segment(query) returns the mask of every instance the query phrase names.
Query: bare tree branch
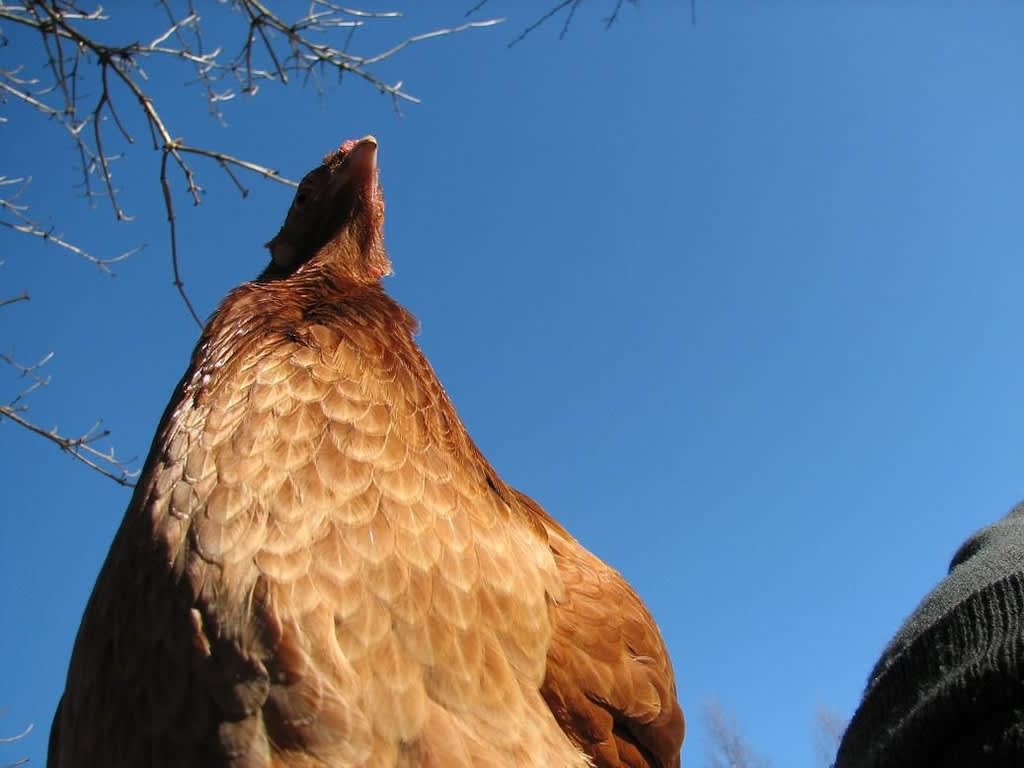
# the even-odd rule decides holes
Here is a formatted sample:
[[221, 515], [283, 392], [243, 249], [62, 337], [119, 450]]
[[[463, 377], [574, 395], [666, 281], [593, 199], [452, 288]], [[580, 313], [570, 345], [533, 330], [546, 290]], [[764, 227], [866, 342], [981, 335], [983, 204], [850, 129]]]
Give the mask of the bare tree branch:
[[33, 724], [28, 724], [23, 730], [23, 731], [13, 736], [7, 737], [0, 737], [0, 744], [8, 744], [17, 742], [26, 737], [33, 729]]
[[66, 240], [54, 231], [53, 227], [44, 227], [27, 215], [28, 206], [17, 202], [30, 180], [25, 178], [10, 179], [0, 176], [0, 188], [12, 185], [22, 185], [18, 191], [7, 197], [0, 197], [0, 214], [6, 214], [9, 218], [0, 218], [0, 226], [19, 233], [39, 238], [76, 255], [95, 265], [99, 270], [107, 274], [112, 274], [111, 266], [132, 256], [140, 251], [144, 246], [138, 246], [116, 256], [104, 258], [93, 256], [82, 248]]
[[31, 733], [33, 726], [30, 722], [23, 731], [12, 736], [0, 736], [0, 744], [11, 744], [16, 741], [20, 741]]
[[28, 301], [30, 297], [27, 292], [23, 292], [20, 294], [15, 296], [0, 300], [0, 308], [20, 301]]
[[54, 356], [51, 351], [37, 362], [26, 366], [14, 360], [12, 356], [0, 353], [0, 360], [16, 370], [21, 378], [29, 378], [31, 383], [10, 401], [9, 407], [14, 408], [29, 395], [36, 390], [49, 384], [49, 378], [41, 376], [37, 372]]
[[[507, 44], [509, 48], [513, 47], [524, 40], [530, 34], [564, 11], [566, 15], [559, 33], [559, 39], [564, 39], [567, 35], [578, 10], [583, 6], [586, 0], [557, 0], [548, 10], [527, 26], [511, 41]], [[610, 0], [612, 4], [610, 13], [602, 19], [606, 30], [611, 28], [619, 19], [622, 8], [628, 3], [632, 5], [638, 4], [639, 0]], [[479, 0], [465, 12], [465, 16], [471, 16], [488, 4], [490, 0]], [[696, 27], [696, 15], [695, 0], [690, 0], [691, 24]]]
[[[233, 171], [234, 167], [280, 183], [295, 185], [275, 170], [215, 149], [191, 145], [176, 137], [163, 113], [148, 93], [143, 62], [161, 60], [188, 64], [205, 90], [210, 112], [221, 120], [220, 104], [235, 97], [235, 86], [244, 93], [255, 94], [262, 79], [288, 83], [291, 75], [302, 75], [320, 85], [323, 73], [352, 74], [391, 97], [397, 110], [401, 101], [419, 103], [417, 98], [405, 90], [402, 81], [387, 83], [375, 74], [374, 68], [412, 44], [439, 37], [496, 25], [498, 18], [413, 35], [379, 53], [359, 56], [348, 51], [352, 32], [366, 24], [399, 17], [397, 13], [374, 13], [342, 7], [326, 0], [312, 0], [303, 16], [288, 22], [261, 0], [232, 0], [230, 8], [240, 16], [245, 30], [241, 47], [235, 57], [225, 57], [222, 47], [206, 50], [198, 15], [190, 0], [182, 4], [159, 0], [168, 25], [150, 43], [102, 44], [89, 30], [109, 19], [100, 6], [86, 12], [68, 0], [27, 0], [22, 4], [0, 2], [0, 20], [36, 30], [41, 38], [52, 83], [42, 85], [39, 77], [21, 77], [18, 71], [0, 71], [0, 94], [19, 100], [47, 118], [61, 122], [78, 151], [82, 166], [82, 185], [88, 197], [93, 195], [92, 176], [96, 175], [118, 221], [130, 219], [129, 213], [121, 206], [111, 164], [121, 156], [110, 147], [105, 128], [108, 117], [120, 141], [129, 146], [135, 142], [117, 106], [114, 82], [130, 94], [150, 132], [153, 148], [163, 153], [159, 182], [169, 224], [173, 283], [197, 325], [201, 322], [184, 288], [176, 246], [176, 217], [173, 209], [167, 157], [180, 174], [193, 205], [201, 204], [203, 190], [186, 155], [214, 160], [244, 197], [248, 191]], [[99, 85], [99, 96], [90, 108], [80, 104], [80, 82], [88, 75], [82, 63], [89, 63]], [[350, 32], [342, 49], [327, 40], [328, 34], [344, 29]], [[28, 233], [51, 236], [45, 228], [29, 227]], [[83, 129], [91, 125], [90, 139]]]
[[[466, 23], [452, 28], [439, 29], [409, 37], [388, 49], [373, 56], [367, 57], [360, 60], [362, 66], [371, 66], [381, 62], [395, 55], [405, 48], [416, 43], [445, 36], [456, 34], [472, 29], [479, 29], [489, 27], [503, 22], [503, 19], [494, 19], [486, 21]], [[412, 97], [402, 97], [419, 104], [419, 99]]]
[[132, 486], [131, 478], [138, 473], [127, 468], [130, 462], [124, 462], [117, 458], [112, 447], [105, 451], [95, 447], [95, 443], [108, 437], [109, 430], [101, 429], [99, 420], [89, 430], [77, 437], [69, 437], [60, 433], [57, 428], [47, 429], [30, 420], [26, 414], [28, 407], [25, 401], [32, 393], [50, 383], [49, 377], [42, 375], [41, 370], [54, 357], [51, 351], [38, 361], [30, 364], [19, 363], [12, 355], [0, 353], [0, 360], [16, 372], [18, 377], [29, 382], [6, 404], [0, 404], [0, 423], [5, 418], [19, 426], [58, 445], [62, 450], [101, 474], [124, 486]]
[[558, 39], [564, 39], [577, 9], [584, 0], [563, 0], [548, 11], [531, 24], [526, 27], [519, 35], [508, 44], [509, 49], [523, 40], [531, 33], [566, 8], [570, 8]]
[[[0, 737], [0, 745], [13, 744], [19, 742], [29, 735], [35, 727], [30, 723], [19, 733], [13, 736], [5, 737]], [[29, 759], [26, 757], [4, 764], [2, 768], [16, 768], [28, 763]]]
[[[501, 19], [474, 21], [409, 36], [380, 50], [360, 53], [352, 51], [358, 30], [393, 23], [400, 13], [367, 11], [345, 7], [329, 0], [309, 0], [300, 6], [276, 2], [289, 16], [274, 8], [272, 0], [237, 0], [200, 4], [192, 0], [155, 0], [152, 36], [108, 43], [104, 34], [111, 17], [100, 5], [78, 0], [0, 0], [0, 44], [23, 59], [17, 66], [0, 66], [0, 102], [10, 107], [0, 123], [22, 114], [58, 124], [74, 149], [79, 163], [77, 185], [87, 200], [104, 197], [117, 222], [130, 220], [132, 212], [122, 204], [116, 164], [136, 145], [136, 133], [148, 132], [152, 149], [160, 153], [160, 170], [156, 179], [167, 222], [172, 283], [193, 321], [201, 327], [201, 318], [186, 290], [178, 244], [176, 197], [183, 193], [194, 206], [202, 203], [204, 194], [199, 171], [210, 162], [222, 171], [243, 198], [249, 195], [245, 174], [294, 187], [298, 184], [263, 164], [214, 147], [189, 142], [174, 130], [175, 113], [155, 98], [154, 79], [183, 71], [203, 92], [209, 114], [224, 125], [223, 106], [240, 94], [255, 95], [263, 82], [312, 82], [321, 93], [329, 77], [355, 76], [390, 98], [397, 112], [402, 102], [419, 103], [400, 81], [384, 80], [378, 69], [411, 45], [432, 39], [496, 25]], [[132, 474], [113, 452], [95, 447], [107, 434], [98, 424], [77, 438], [42, 426], [27, 416], [25, 398], [50, 380], [38, 373], [48, 357], [32, 366], [21, 365], [10, 355], [1, 355], [0, 362], [31, 383], [0, 409], [0, 417], [48, 440], [93, 469], [126, 486]], [[111, 275], [113, 265], [139, 252], [137, 247], [111, 257], [101, 257], [66, 237], [24, 200], [28, 178], [0, 176], [0, 229], [36, 238], [82, 258]], [[211, 46], [205, 37], [200, 8], [208, 17], [229, 13], [234, 23], [222, 44]], [[1, 307], [29, 299], [25, 292], [0, 301]]]
[[[95, 443], [108, 437], [109, 430], [101, 429], [99, 420], [87, 431], [77, 437], [69, 437], [60, 433], [57, 428], [45, 429], [27, 417], [28, 406], [25, 401], [31, 394], [50, 383], [50, 378], [40, 372], [53, 356], [51, 351], [35, 363], [25, 364], [18, 361], [12, 355], [0, 353], [0, 361], [16, 372], [17, 377], [29, 382], [6, 404], [0, 404], [0, 422], [6, 419], [36, 435], [46, 438], [60, 447], [65, 452], [92, 469], [124, 486], [134, 485], [130, 479], [138, 473], [127, 468], [130, 462], [124, 462], [117, 458], [112, 447], [105, 451], [95, 447]], [[28, 299], [27, 292], [4, 301], [0, 305], [4, 306]]]
[[179, 293], [188, 311], [195, 322], [201, 329], [203, 324], [190, 299], [184, 287], [180, 274], [177, 245], [177, 234], [173, 204], [173, 199], [167, 177], [167, 165], [168, 153], [164, 152], [161, 163], [160, 182], [162, 190], [169, 229], [170, 251], [175, 288]]
[[56, 427], [48, 430], [30, 421], [9, 405], [0, 405], [0, 421], [5, 418], [39, 436], [48, 439], [74, 458], [122, 486], [134, 486], [133, 478], [139, 471], [129, 470], [126, 464], [116, 457], [112, 448], [104, 452], [92, 446], [94, 442], [109, 437], [109, 430], [100, 429], [100, 422], [96, 422], [86, 433], [74, 438], [65, 436], [59, 433]]

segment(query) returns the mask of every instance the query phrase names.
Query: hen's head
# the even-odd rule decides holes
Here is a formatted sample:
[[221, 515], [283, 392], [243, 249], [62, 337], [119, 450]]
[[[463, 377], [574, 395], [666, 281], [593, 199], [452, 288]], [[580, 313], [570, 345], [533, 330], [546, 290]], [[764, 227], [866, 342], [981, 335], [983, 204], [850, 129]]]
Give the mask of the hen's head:
[[392, 271], [384, 248], [382, 231], [384, 207], [376, 163], [377, 141], [372, 135], [358, 140], [349, 140], [325, 156], [321, 164], [307, 174], [300, 183], [284, 223], [277, 235], [267, 243], [272, 260], [264, 275], [270, 278], [289, 275], [305, 264], [313, 261], [340, 269], [352, 278], [362, 282], [373, 282]]

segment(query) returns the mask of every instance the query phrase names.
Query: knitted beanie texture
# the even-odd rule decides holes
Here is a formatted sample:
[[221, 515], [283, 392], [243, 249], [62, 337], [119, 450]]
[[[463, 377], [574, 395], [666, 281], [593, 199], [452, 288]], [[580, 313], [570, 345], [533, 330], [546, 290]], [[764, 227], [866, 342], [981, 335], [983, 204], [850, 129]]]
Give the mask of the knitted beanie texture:
[[835, 768], [877, 768], [926, 766], [937, 768], [1001, 768], [1024, 767], [1024, 504], [1018, 505], [1004, 519], [972, 536], [954, 556], [948, 575], [922, 602], [893, 638], [872, 672], [861, 703], [842, 740]]

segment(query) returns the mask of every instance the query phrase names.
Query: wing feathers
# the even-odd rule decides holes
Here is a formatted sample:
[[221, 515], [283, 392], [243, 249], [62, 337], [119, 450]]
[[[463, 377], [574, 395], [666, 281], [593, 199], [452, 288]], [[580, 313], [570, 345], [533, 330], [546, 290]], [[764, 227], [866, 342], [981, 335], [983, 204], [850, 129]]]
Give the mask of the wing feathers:
[[55, 725], [52, 766], [155, 764], [217, 766], [419, 766], [565, 766], [606, 765], [668, 766], [683, 732], [670, 667], [655, 626], [625, 582], [576, 543], [539, 508], [503, 485], [466, 433], [429, 365], [411, 339], [409, 316], [375, 287], [335, 284], [335, 295], [281, 281], [239, 288], [215, 315], [161, 423], [144, 473], [86, 610]]
[[600, 768], [624, 766], [639, 768], [670, 768], [678, 765], [685, 726], [678, 702], [670, 660], [655, 622], [627, 581], [579, 544], [532, 499], [516, 491], [516, 501], [545, 525], [564, 588], [564, 596], [552, 608], [554, 629], [542, 693], [561, 726]]

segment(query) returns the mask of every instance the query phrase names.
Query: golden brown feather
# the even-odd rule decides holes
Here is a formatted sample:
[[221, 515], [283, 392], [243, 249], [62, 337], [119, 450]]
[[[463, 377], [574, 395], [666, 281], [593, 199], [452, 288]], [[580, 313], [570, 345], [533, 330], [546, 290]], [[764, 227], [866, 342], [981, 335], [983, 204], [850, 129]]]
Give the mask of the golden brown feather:
[[230, 766], [245, 767], [678, 766], [683, 727], [669, 660], [653, 620], [623, 579], [579, 545], [536, 504], [504, 484], [471, 440], [414, 338], [415, 320], [378, 285], [390, 268], [382, 240], [383, 200], [377, 178], [375, 139], [343, 143], [304, 179], [280, 232], [268, 243], [272, 262], [260, 278], [233, 291], [212, 317], [161, 420], [146, 465], [85, 611], [52, 731], [48, 764], [52, 768], [88, 766]]

